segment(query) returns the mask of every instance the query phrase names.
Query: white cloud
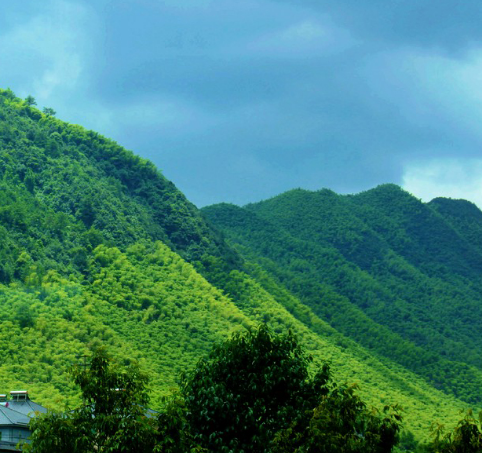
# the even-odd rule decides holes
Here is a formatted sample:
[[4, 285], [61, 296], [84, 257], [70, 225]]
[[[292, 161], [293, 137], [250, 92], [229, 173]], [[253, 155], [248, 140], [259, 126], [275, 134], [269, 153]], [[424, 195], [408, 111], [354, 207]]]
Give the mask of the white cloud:
[[425, 201], [429, 201], [434, 198], [439, 197], [444, 197], [458, 199], [465, 199], [473, 202], [482, 208], [482, 159], [464, 159], [450, 158], [416, 162], [408, 164], [405, 168], [402, 184], [403, 188]]

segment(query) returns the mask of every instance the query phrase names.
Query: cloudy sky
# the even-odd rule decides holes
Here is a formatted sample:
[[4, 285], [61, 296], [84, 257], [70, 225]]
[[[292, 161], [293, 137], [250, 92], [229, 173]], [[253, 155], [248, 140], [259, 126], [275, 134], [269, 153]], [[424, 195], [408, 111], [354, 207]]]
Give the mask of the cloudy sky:
[[54, 107], [59, 118], [96, 130], [150, 160], [198, 206], [224, 201], [242, 204], [263, 199], [298, 186], [314, 190], [326, 187], [342, 193], [354, 193], [387, 182], [397, 183], [425, 201], [437, 196], [469, 199], [482, 205], [482, 3], [478, 0], [74, 0], [4, 0], [0, 17], [0, 88], [10, 87], [18, 96], [34, 95], [40, 107]]

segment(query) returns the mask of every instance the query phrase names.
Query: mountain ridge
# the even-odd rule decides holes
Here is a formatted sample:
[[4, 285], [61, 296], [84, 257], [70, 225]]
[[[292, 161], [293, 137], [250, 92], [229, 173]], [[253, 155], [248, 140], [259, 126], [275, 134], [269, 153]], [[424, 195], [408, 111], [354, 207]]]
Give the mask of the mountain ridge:
[[[364, 282], [366, 292], [356, 305], [333, 285], [304, 278], [292, 280], [292, 269], [284, 269], [235, 242], [230, 233], [196, 208], [153, 165], [98, 134], [63, 122], [28, 105], [8, 90], [0, 90], [0, 304], [4, 318], [0, 326], [0, 345], [5, 353], [0, 373], [0, 392], [19, 387], [30, 389], [39, 401], [58, 408], [77, 402], [80, 393], [67, 378], [69, 367], [96, 345], [103, 343], [122, 364], [136, 359], [151, 376], [153, 407], [160, 405], [163, 396], [175, 388], [178, 374], [188, 369], [215, 344], [239, 329], [246, 329], [265, 322], [278, 334], [292, 328], [318, 365], [328, 359], [338, 380], [360, 383], [363, 396], [371, 404], [399, 403], [406, 407], [407, 426], [420, 440], [426, 436], [431, 422], [438, 419], [450, 424], [458, 420], [458, 409], [466, 407], [477, 381], [477, 357], [466, 352], [467, 387], [465, 393], [456, 379], [451, 392], [441, 393], [431, 381], [384, 355], [338, 328], [343, 324], [344, 311], [331, 313], [340, 326], [330, 325], [329, 307], [346, 310], [345, 318], [367, 320], [363, 331], [372, 333], [375, 344], [388, 333], [394, 338], [398, 335], [372, 319], [375, 314], [362, 312], [364, 302], [376, 309], [387, 286], [361, 270], [327, 242], [312, 247], [309, 236], [302, 240], [274, 226], [270, 236], [280, 241], [271, 251], [285, 257], [284, 243], [293, 243], [297, 255], [293, 268], [318, 270], [318, 265], [347, 272], [336, 274], [351, 292], [350, 280]], [[310, 293], [326, 295], [324, 311], [318, 313], [308, 304]], [[333, 192], [327, 194], [349, 213], [351, 209]], [[359, 248], [342, 250], [363, 262]], [[341, 236], [338, 243], [349, 247], [349, 235]], [[418, 349], [410, 349], [410, 357], [418, 361]], [[315, 265], [309, 263], [310, 253], [318, 257]], [[257, 214], [245, 209], [252, 219], [258, 219]], [[357, 233], [350, 224], [345, 231]], [[334, 226], [327, 232], [336, 236]], [[358, 246], [363, 237], [355, 235]]]
[[[398, 351], [398, 362], [419, 373], [435, 385], [472, 402], [479, 403], [480, 361], [475, 352], [480, 346], [477, 340], [481, 316], [478, 276], [481, 260], [477, 249], [471, 249], [468, 239], [460, 234], [438, 213], [392, 183], [355, 195], [338, 195], [331, 191], [316, 191], [294, 190], [268, 200], [238, 208], [225, 205], [215, 205], [202, 210], [248, 257], [269, 268], [280, 281], [324, 319], [328, 319], [338, 329], [387, 357], [393, 354], [393, 348], [387, 348], [386, 343], [403, 346], [403, 354]], [[468, 371], [472, 378], [462, 379], [457, 388], [452, 385], [454, 372], [463, 375]], [[344, 323], [343, 316], [333, 318], [334, 309], [345, 314], [353, 312], [353, 321]], [[384, 330], [379, 327], [386, 327], [391, 334], [378, 346], [374, 340]], [[322, 296], [324, 285], [328, 285], [332, 293]], [[373, 333], [365, 336], [368, 324], [372, 326]], [[343, 303], [333, 295], [338, 293], [346, 299]], [[426, 226], [430, 234], [420, 232]], [[474, 367], [465, 368], [468, 362]]]

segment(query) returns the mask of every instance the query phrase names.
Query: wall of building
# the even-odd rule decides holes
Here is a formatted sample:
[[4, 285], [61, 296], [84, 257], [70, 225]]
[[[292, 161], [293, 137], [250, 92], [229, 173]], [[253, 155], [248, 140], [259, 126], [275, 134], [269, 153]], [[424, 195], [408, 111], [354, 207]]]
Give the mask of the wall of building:
[[30, 434], [29, 430], [25, 428], [11, 427], [0, 427], [0, 432], [1, 436], [0, 441], [0, 452], [9, 451], [19, 451], [15, 449], [16, 446], [21, 440], [26, 441]]

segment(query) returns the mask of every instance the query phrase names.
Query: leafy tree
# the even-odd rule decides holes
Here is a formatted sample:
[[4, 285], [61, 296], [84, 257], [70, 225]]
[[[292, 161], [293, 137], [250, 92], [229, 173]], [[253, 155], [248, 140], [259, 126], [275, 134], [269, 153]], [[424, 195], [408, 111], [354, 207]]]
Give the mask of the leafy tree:
[[27, 189], [30, 193], [33, 193], [34, 192], [35, 184], [35, 176], [31, 169], [28, 169], [24, 179], [24, 183]]
[[366, 447], [371, 447], [370, 452], [389, 452], [395, 444], [399, 419], [389, 416], [385, 420], [370, 414], [361, 400], [355, 395], [352, 387], [338, 387], [331, 382], [329, 368], [326, 364], [312, 378], [308, 369], [311, 358], [305, 354], [292, 333], [278, 336], [273, 335], [265, 324], [247, 334], [237, 333], [228, 341], [214, 348], [207, 360], [202, 359], [192, 373], [183, 376], [181, 390], [185, 400], [187, 411], [187, 419], [194, 438], [204, 447], [213, 452], [290, 452], [294, 451], [321, 452], [357, 452]]
[[369, 410], [366, 405], [355, 392], [356, 386], [337, 386], [333, 383], [333, 389], [329, 394], [324, 396], [320, 405], [313, 410], [313, 415], [308, 425], [303, 430], [294, 424], [277, 435], [272, 453], [382, 453], [391, 452], [397, 443], [401, 420], [397, 407], [385, 406], [381, 415], [376, 409]]
[[265, 324], [246, 334], [236, 333], [229, 341], [214, 347], [207, 360], [202, 359], [191, 373], [183, 376], [181, 390], [186, 402], [189, 423], [196, 440], [210, 451], [246, 451], [259, 452], [268, 451], [269, 445], [276, 432], [289, 426], [292, 421], [305, 416], [305, 411], [316, 406], [320, 399], [327, 391], [326, 387], [329, 377], [329, 371], [327, 366], [313, 378], [309, 377], [308, 368], [310, 358], [304, 354], [292, 333], [282, 336], [273, 336]]
[[25, 99], [25, 103], [30, 106], [37, 105], [37, 102], [33, 96], [29, 94]]
[[399, 436], [399, 442], [397, 446], [397, 451], [404, 452], [415, 452], [424, 451], [422, 446], [417, 440], [414, 435], [412, 431], [406, 430], [402, 430]]
[[482, 410], [478, 415], [478, 419], [475, 418], [472, 410], [468, 410], [464, 417], [458, 424], [452, 432], [444, 433], [444, 426], [436, 424], [433, 429], [434, 440], [427, 448], [428, 452], [441, 453], [478, 453], [482, 451]]
[[184, 400], [178, 395], [174, 394], [168, 400], [163, 410], [158, 416], [159, 427], [158, 440], [155, 451], [158, 453], [183, 453], [187, 452], [194, 453], [206, 453], [208, 452], [196, 443], [189, 429], [186, 414], [186, 408]]
[[80, 453], [96, 451], [105, 453], [128, 452], [152, 452], [155, 444], [156, 427], [155, 418], [148, 418], [145, 413], [148, 400], [146, 389], [147, 377], [139, 369], [137, 365], [131, 365], [123, 371], [113, 364], [104, 349], [100, 348], [94, 352], [89, 366], [75, 365], [72, 371], [75, 383], [79, 385], [82, 392], [83, 405], [71, 412], [63, 413], [50, 412], [44, 416], [37, 417], [31, 420], [32, 440], [30, 445], [26, 446], [26, 450], [35, 453], [67, 452], [72, 453]]
[[44, 107], [43, 112], [45, 115], [50, 116], [54, 116], [56, 115], [56, 111], [52, 108], [48, 107]]
[[15, 319], [18, 323], [21, 328], [33, 327], [34, 323], [34, 317], [31, 310], [29, 306], [26, 302], [20, 302], [15, 308]]
[[25, 99], [25, 103], [29, 106], [33, 106], [37, 105], [37, 103], [34, 97], [30, 95], [28, 95]]

